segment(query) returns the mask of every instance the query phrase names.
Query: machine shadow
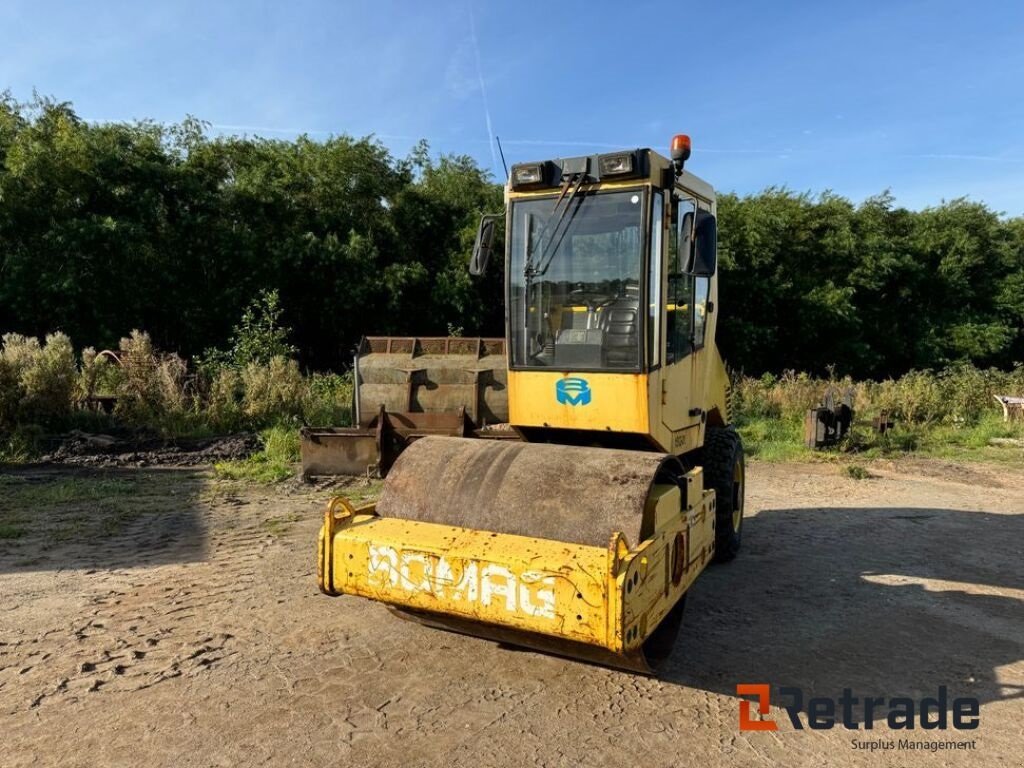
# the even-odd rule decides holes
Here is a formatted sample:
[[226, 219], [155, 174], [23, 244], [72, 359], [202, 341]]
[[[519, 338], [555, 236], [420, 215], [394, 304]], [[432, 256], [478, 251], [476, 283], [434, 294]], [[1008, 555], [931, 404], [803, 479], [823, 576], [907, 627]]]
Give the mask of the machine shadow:
[[[935, 696], [939, 685], [947, 685], [950, 705], [956, 696], [973, 696], [983, 702], [1024, 697], [1024, 685], [997, 683], [996, 669], [1024, 659], [1024, 569], [1021, 557], [1024, 515], [918, 508], [813, 508], [765, 510], [745, 520], [743, 550], [734, 562], [709, 568], [691, 591], [681, 634], [672, 656], [659, 674], [662, 679], [735, 697], [738, 683], [769, 683], [775, 693], [782, 685], [802, 688], [804, 704], [813, 696], [838, 697], [849, 687], [855, 696]], [[998, 590], [1017, 590], [1008, 596]]]
[[204, 478], [200, 470], [171, 468], [91, 468], [54, 465], [0, 467], [0, 574], [34, 571], [144, 567], [203, 560], [207, 550], [207, 525], [198, 499]]

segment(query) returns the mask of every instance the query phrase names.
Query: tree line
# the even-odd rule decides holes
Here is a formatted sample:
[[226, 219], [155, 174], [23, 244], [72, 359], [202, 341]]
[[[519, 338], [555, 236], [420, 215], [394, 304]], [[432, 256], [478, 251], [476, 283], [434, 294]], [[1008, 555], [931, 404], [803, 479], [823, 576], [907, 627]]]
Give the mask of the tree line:
[[[502, 208], [502, 188], [467, 155], [432, 158], [425, 142], [400, 159], [371, 137], [336, 136], [323, 141], [210, 136], [202, 122], [189, 118], [179, 124], [94, 124], [82, 120], [68, 103], [37, 97], [26, 104], [0, 93], [0, 331], [39, 336], [59, 329], [78, 346], [113, 346], [133, 329], [145, 329], [158, 347], [192, 357], [224, 345], [246, 307], [266, 290], [277, 290], [290, 338], [304, 367], [321, 370], [348, 365], [350, 349], [362, 334], [503, 334], [500, 270], [472, 279], [466, 268], [479, 214]], [[751, 373], [792, 369], [879, 377], [961, 361], [1007, 368], [1024, 357], [1024, 218], [1004, 218], [981, 203], [957, 200], [917, 212], [898, 207], [886, 193], [857, 205], [829, 192], [816, 197], [779, 188], [748, 196], [724, 195], [719, 199], [721, 346], [732, 367]]]

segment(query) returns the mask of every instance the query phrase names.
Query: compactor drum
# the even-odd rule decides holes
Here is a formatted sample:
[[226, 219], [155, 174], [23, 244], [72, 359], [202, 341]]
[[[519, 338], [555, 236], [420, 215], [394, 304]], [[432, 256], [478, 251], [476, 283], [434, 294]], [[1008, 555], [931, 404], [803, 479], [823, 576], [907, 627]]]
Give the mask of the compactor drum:
[[[726, 370], [714, 342], [717, 313], [715, 197], [712, 188], [681, 169], [689, 153], [689, 139], [675, 137], [672, 162], [647, 149], [514, 166], [506, 193], [505, 266], [508, 327], [502, 345], [507, 369], [494, 373], [493, 361], [474, 364], [500, 385], [509, 423], [494, 430], [471, 429], [462, 437], [420, 433], [405, 441], [386, 478], [379, 502], [356, 509], [340, 497], [329, 503], [318, 541], [318, 579], [324, 593], [357, 595], [385, 602], [404, 615], [434, 626], [645, 673], [652, 672], [674, 647], [688, 588], [709, 562], [734, 558], [742, 540], [744, 473], [742, 442], [729, 424]], [[489, 262], [496, 217], [483, 217], [470, 271], [480, 274]], [[485, 401], [478, 386], [466, 393], [478, 410]]]

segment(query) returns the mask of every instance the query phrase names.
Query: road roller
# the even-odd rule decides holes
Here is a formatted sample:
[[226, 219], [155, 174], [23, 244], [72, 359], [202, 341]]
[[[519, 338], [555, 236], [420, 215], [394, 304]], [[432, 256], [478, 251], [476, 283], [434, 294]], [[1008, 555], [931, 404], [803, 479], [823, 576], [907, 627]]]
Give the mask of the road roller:
[[506, 325], [504, 375], [492, 379], [507, 399], [508, 423], [464, 437], [423, 435], [408, 442], [389, 469], [378, 502], [356, 508], [341, 496], [328, 502], [318, 540], [318, 581], [323, 593], [367, 597], [427, 625], [645, 674], [654, 674], [676, 645], [688, 589], [707, 565], [734, 559], [740, 547], [744, 506], [744, 455], [740, 437], [730, 424], [728, 376], [715, 342], [718, 307], [716, 196], [711, 186], [683, 168], [691, 153], [687, 135], [673, 137], [669, 158], [647, 148], [513, 165], [505, 191], [505, 213], [483, 216], [468, 268], [482, 275], [498, 251], [504, 255]]

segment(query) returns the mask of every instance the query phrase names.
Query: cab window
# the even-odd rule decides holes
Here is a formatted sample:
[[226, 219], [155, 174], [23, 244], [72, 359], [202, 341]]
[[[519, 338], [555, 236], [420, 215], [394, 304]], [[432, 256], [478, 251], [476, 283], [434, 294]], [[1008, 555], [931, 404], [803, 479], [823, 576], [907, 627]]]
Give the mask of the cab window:
[[648, 364], [651, 368], [659, 364], [661, 304], [661, 265], [664, 207], [664, 200], [660, 191], [652, 194], [651, 205], [650, 268], [649, 275], [648, 298], [647, 338], [648, 352]]
[[666, 313], [666, 363], [671, 363], [681, 359], [690, 353], [692, 333], [694, 278], [683, 271], [686, 265], [686, 255], [682, 252], [691, 239], [694, 220], [695, 201], [691, 199], [681, 199], [673, 203], [673, 225], [670, 230], [670, 239], [668, 251]]
[[694, 348], [700, 349], [704, 344], [709, 286], [710, 282], [708, 277], [697, 277], [694, 281], [693, 324], [693, 340]]

